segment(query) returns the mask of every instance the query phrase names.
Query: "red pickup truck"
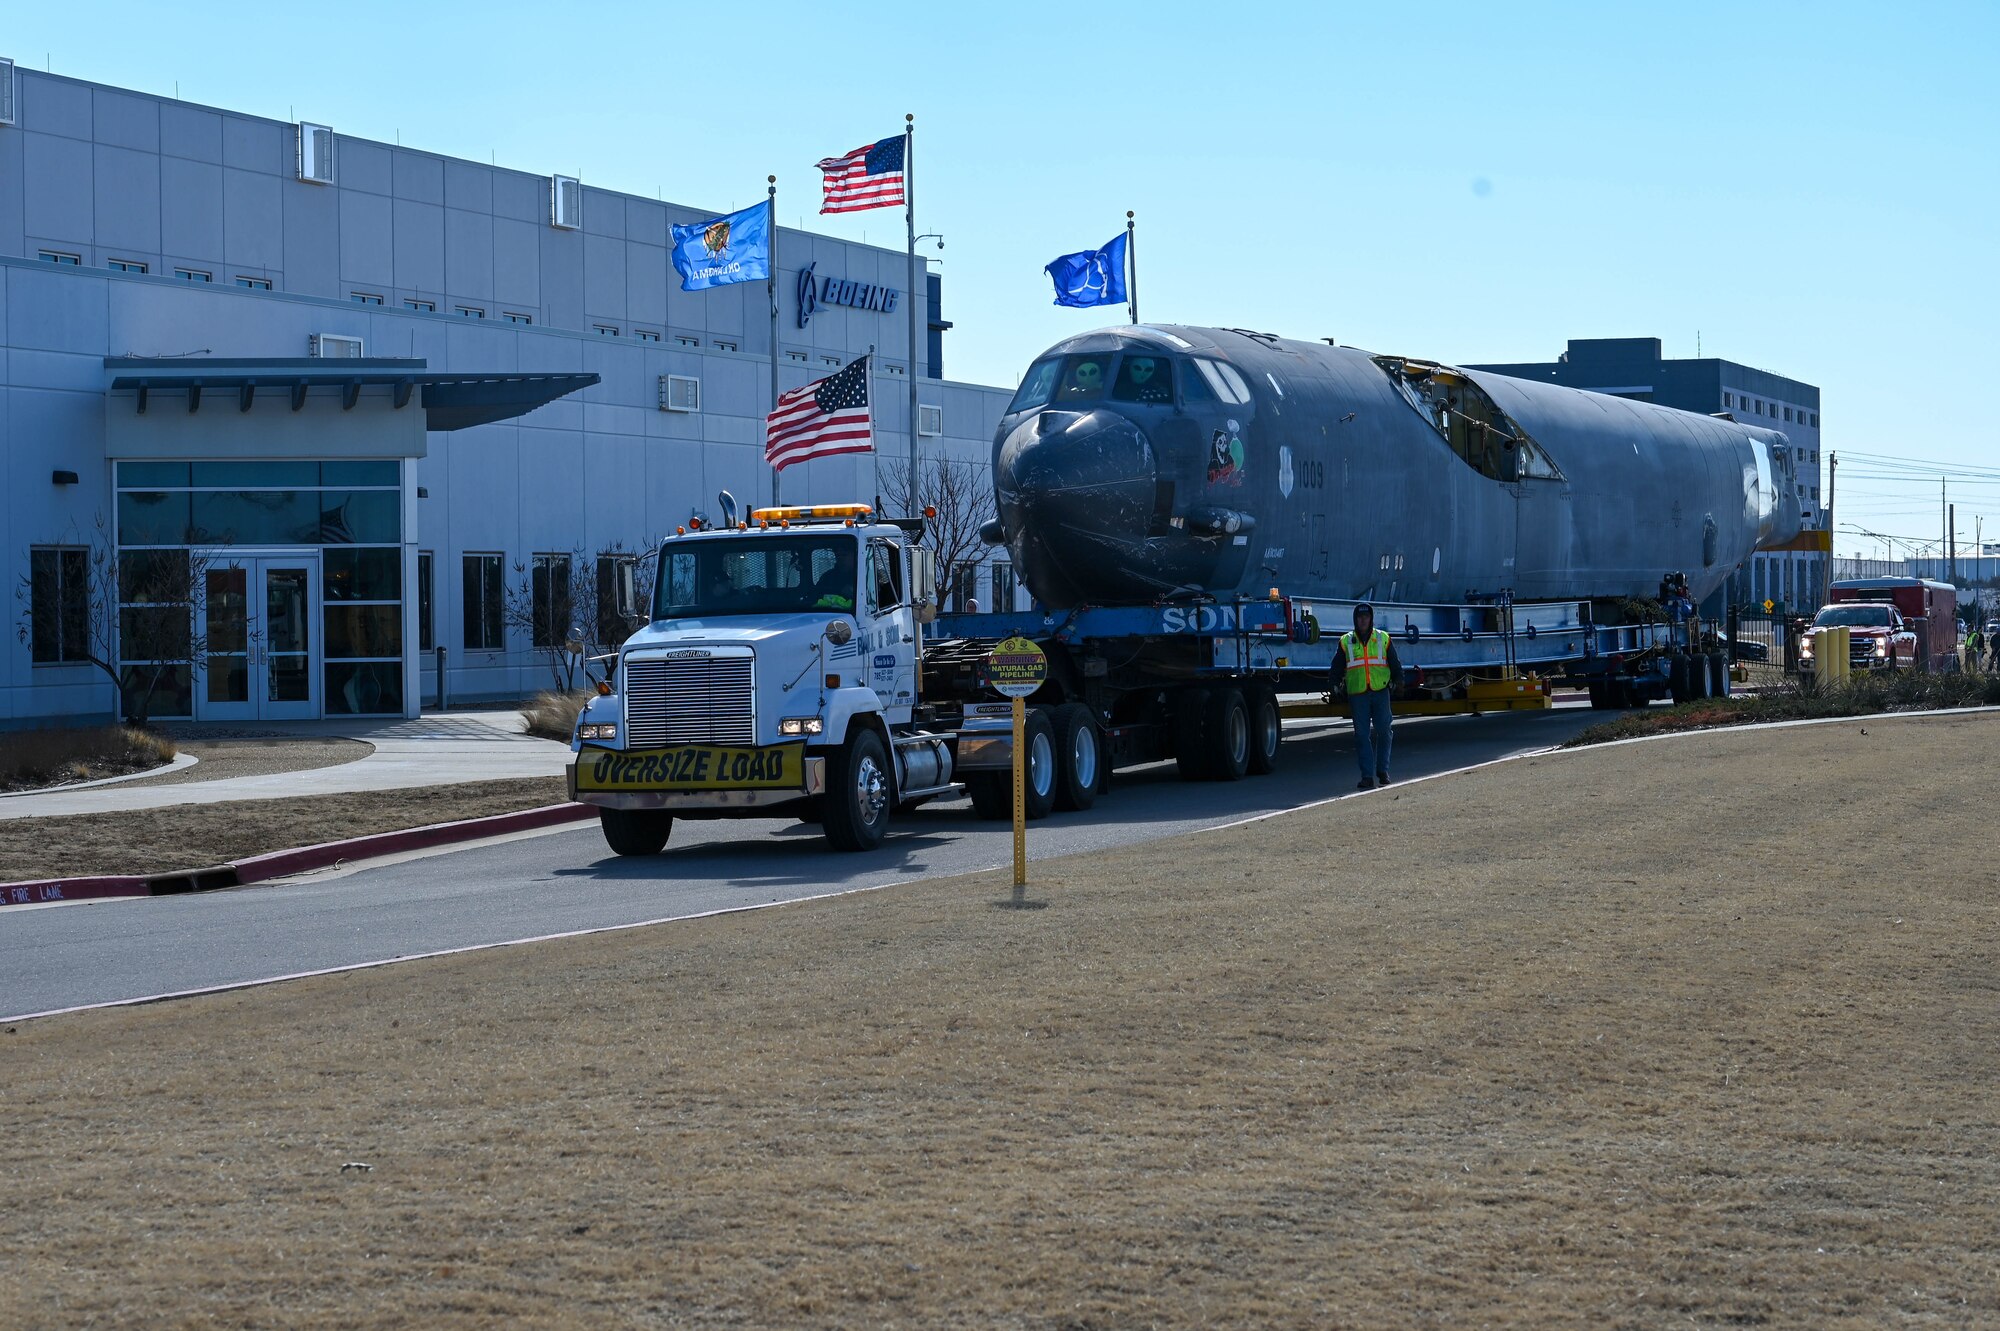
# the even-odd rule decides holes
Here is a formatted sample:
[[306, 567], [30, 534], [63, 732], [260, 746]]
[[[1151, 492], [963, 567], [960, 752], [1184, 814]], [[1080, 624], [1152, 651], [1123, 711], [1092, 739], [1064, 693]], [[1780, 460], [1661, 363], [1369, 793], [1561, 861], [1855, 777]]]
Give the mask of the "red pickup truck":
[[1829, 603], [1819, 611], [1800, 643], [1800, 669], [1812, 670], [1821, 629], [1844, 626], [1850, 630], [1850, 666], [1855, 670], [1912, 668], [1942, 671], [1958, 668], [1956, 590], [1951, 584], [1916, 578], [1874, 578], [1837, 581], [1829, 587]]

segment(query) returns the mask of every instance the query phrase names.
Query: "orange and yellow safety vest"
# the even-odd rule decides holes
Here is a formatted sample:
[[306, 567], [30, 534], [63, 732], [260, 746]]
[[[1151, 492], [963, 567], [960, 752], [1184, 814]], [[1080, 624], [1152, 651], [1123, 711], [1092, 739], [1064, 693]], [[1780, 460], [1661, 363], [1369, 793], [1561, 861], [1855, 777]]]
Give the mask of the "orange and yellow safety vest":
[[1346, 661], [1346, 691], [1351, 694], [1386, 689], [1390, 683], [1390, 669], [1388, 661], [1389, 635], [1386, 630], [1378, 628], [1372, 631], [1365, 643], [1361, 642], [1352, 631], [1343, 633], [1341, 641]]

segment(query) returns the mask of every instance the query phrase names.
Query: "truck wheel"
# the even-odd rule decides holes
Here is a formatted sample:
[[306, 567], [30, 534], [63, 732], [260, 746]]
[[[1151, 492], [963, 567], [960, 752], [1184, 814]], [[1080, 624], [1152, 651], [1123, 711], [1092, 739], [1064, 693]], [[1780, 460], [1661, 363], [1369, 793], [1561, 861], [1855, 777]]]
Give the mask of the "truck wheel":
[[608, 847], [619, 856], [648, 856], [658, 854], [669, 840], [673, 819], [671, 814], [660, 810], [600, 808], [600, 823]]
[[1057, 759], [1054, 805], [1057, 810], [1076, 811], [1088, 809], [1093, 805], [1102, 783], [1102, 746], [1095, 719], [1087, 705], [1071, 702], [1056, 707], [1052, 719]]
[[1591, 681], [1587, 686], [1589, 705], [1592, 710], [1607, 710], [1614, 706], [1611, 687], [1606, 681]]
[[1010, 773], [981, 770], [965, 773], [963, 780], [976, 817], [986, 820], [998, 820], [1011, 818], [1011, 777]]
[[880, 845], [886, 834], [892, 799], [891, 781], [886, 750], [879, 735], [871, 729], [860, 729], [830, 758], [822, 824], [828, 842], [841, 851], [872, 850]]
[[1729, 661], [1726, 653], [1718, 651], [1709, 654], [1708, 665], [1711, 688], [1711, 696], [1720, 698], [1730, 696]]
[[1187, 688], [1178, 693], [1173, 721], [1174, 753], [1178, 774], [1183, 781], [1209, 780], [1207, 761], [1209, 756], [1205, 740], [1205, 720], [1211, 692], [1204, 688]]
[[1204, 720], [1204, 741], [1209, 750], [1207, 765], [1211, 780], [1237, 781], [1247, 773], [1251, 744], [1249, 711], [1242, 691], [1234, 688], [1211, 690]]
[[1247, 770], [1254, 775], [1270, 774], [1276, 770], [1283, 738], [1282, 717], [1274, 689], [1259, 685], [1248, 691], [1246, 701], [1248, 707], [1250, 744]]
[[[1037, 820], [1047, 816], [1055, 804], [1059, 763], [1055, 731], [1048, 709], [1037, 708], [1028, 713], [1025, 724], [1024, 813], [1027, 820]], [[1011, 816], [1011, 783], [1008, 788]]]
[[1692, 695], [1689, 688], [1690, 674], [1687, 657], [1683, 654], [1676, 654], [1669, 659], [1669, 693], [1671, 701], [1675, 706], [1691, 701]]

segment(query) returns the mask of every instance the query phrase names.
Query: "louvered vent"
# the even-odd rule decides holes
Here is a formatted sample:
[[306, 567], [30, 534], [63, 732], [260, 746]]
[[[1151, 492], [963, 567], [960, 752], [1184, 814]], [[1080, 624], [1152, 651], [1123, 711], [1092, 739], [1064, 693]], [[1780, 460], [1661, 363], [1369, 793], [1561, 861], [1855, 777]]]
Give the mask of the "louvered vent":
[[10, 59], [0, 58], [0, 124], [16, 124], [14, 98], [14, 62]]
[[551, 179], [551, 226], [565, 229], [578, 229], [582, 224], [582, 188], [579, 179], [555, 174]]
[[310, 356], [317, 358], [361, 358], [363, 354], [363, 340], [358, 337], [328, 334], [315, 334], [310, 338]]
[[691, 376], [666, 375], [659, 378], [659, 404], [661, 410], [679, 412], [699, 412], [701, 408], [701, 384], [699, 379]]
[[306, 122], [299, 122], [297, 126], [298, 172], [299, 180], [317, 183], [333, 183], [333, 132], [330, 127]]

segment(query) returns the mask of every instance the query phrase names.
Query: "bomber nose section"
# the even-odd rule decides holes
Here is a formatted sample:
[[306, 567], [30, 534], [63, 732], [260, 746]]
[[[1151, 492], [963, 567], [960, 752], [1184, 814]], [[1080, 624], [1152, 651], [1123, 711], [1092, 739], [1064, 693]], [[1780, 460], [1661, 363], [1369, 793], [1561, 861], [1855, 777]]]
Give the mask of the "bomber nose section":
[[1022, 420], [1001, 443], [995, 466], [996, 497], [1003, 533], [1023, 579], [1038, 598], [1052, 607], [1115, 599], [1129, 590], [1129, 568], [1143, 551], [1154, 502], [1157, 461], [1146, 435], [1134, 422], [1116, 412], [1099, 408], [1086, 411], [1043, 410]]

